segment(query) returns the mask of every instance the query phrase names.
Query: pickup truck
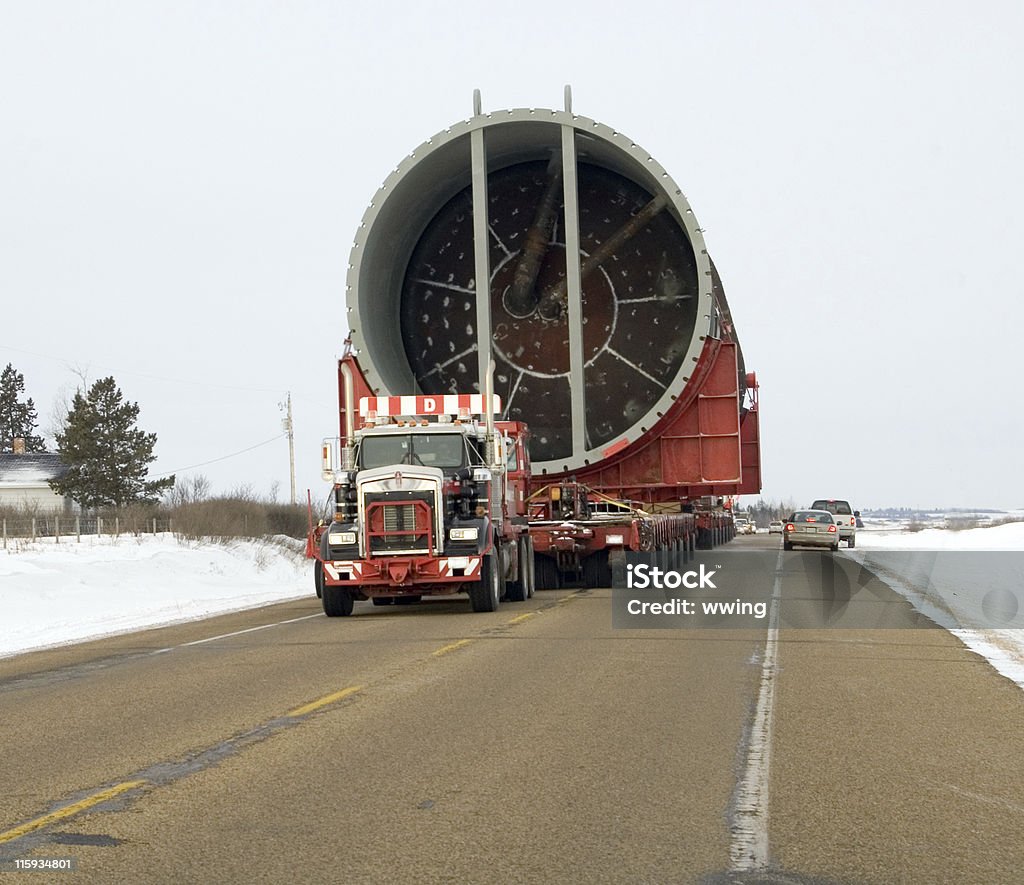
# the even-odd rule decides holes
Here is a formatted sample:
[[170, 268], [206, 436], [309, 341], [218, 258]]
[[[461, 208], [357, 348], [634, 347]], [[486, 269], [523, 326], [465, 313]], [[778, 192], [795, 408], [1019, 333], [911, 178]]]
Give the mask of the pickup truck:
[[846, 500], [834, 499], [818, 499], [811, 504], [811, 509], [820, 510], [825, 510], [832, 513], [839, 530], [840, 540], [846, 540], [849, 549], [855, 547], [857, 525], [861, 512], [852, 510], [850, 503]]

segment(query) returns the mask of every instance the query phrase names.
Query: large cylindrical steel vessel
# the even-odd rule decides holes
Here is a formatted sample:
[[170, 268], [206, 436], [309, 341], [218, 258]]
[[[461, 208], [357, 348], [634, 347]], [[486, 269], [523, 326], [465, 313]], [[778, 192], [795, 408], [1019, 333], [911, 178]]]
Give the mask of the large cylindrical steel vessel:
[[728, 309], [697, 221], [683, 193], [657, 161], [624, 134], [567, 110], [516, 109], [476, 115], [435, 135], [402, 161], [377, 193], [364, 216], [352, 252], [347, 283], [348, 324], [368, 384], [382, 394], [478, 392], [489, 354], [495, 358], [495, 390], [502, 398], [506, 418], [526, 421], [532, 430], [531, 453], [537, 472], [556, 474], [590, 469], [647, 442], [693, 392], [709, 340], [734, 340]]

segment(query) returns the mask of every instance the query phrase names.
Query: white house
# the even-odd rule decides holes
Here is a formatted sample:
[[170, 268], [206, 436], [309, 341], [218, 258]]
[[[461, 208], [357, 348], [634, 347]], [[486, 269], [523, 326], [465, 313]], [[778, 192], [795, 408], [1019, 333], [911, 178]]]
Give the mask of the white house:
[[56, 453], [26, 453], [23, 439], [14, 439], [14, 453], [0, 453], [0, 507], [24, 508], [36, 511], [69, 511], [72, 505], [70, 500], [59, 495], [50, 488], [49, 480], [59, 478], [67, 469]]

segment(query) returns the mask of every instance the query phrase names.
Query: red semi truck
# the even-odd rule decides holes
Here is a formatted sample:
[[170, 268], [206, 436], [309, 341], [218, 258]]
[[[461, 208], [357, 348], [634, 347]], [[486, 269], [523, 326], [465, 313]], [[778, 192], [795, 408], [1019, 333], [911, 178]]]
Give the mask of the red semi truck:
[[333, 483], [332, 514], [310, 532], [309, 552], [315, 557], [315, 584], [328, 616], [350, 615], [355, 599], [372, 599], [377, 605], [418, 601], [424, 596], [467, 592], [474, 611], [494, 611], [503, 597], [521, 601], [533, 595], [533, 549], [525, 511], [531, 473], [525, 424], [493, 420], [501, 402], [491, 394], [383, 397], [360, 395], [355, 409], [357, 387], [363, 395], [367, 389], [354, 356], [348, 351], [340, 363], [343, 427], [340, 439], [324, 441], [322, 455], [324, 477]]

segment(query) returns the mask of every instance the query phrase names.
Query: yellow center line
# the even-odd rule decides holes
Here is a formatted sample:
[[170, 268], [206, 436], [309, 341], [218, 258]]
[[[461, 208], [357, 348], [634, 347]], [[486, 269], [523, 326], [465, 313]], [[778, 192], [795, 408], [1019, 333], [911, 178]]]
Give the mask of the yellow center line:
[[537, 612], [528, 612], [517, 616], [513, 618], [507, 622], [510, 626], [524, 621], [535, 616], [536, 616]]
[[441, 656], [466, 646], [474, 640], [468, 639], [463, 639], [442, 647], [433, 652], [433, 656]]
[[70, 805], [9, 830], [0, 834], [0, 843], [8, 842], [59, 821], [64, 820], [123, 793], [144, 785], [148, 782], [140, 779], [121, 783], [93, 795]]
[[351, 686], [294, 709], [287, 714], [288, 717], [296, 717], [303, 716], [309, 713], [350, 696], [363, 690], [364, 686]]

